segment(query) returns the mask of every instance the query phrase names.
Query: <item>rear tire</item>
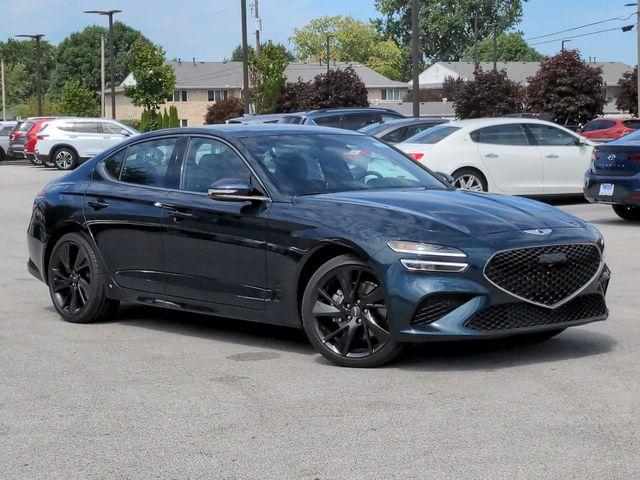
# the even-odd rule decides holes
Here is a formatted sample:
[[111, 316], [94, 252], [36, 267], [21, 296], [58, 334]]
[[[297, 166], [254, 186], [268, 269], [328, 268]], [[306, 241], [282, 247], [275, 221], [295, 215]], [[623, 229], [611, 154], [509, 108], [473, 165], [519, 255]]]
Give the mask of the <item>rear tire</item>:
[[60, 170], [66, 171], [73, 170], [78, 164], [78, 157], [75, 151], [70, 148], [66, 147], [61, 147], [52, 152], [52, 156], [54, 164]]
[[102, 265], [89, 241], [81, 233], [69, 233], [60, 238], [56, 243], [52, 251], [47, 269], [47, 276], [50, 293], [55, 309], [65, 321], [73, 323], [87, 323], [94, 322], [113, 315], [118, 308], [119, 302], [108, 298], [105, 293], [106, 285], [106, 276]]
[[52, 157], [50, 156], [45, 160], [43, 161], [43, 165], [48, 168], [56, 168], [56, 165]]
[[640, 207], [636, 206], [626, 205], [613, 205], [612, 207], [615, 213], [621, 218], [625, 220], [632, 221], [640, 221]]
[[452, 175], [454, 179], [453, 186], [459, 189], [479, 192], [477, 191], [488, 192], [488, 186], [487, 181], [483, 174], [478, 170], [474, 168], [463, 168], [454, 172]]
[[6, 156], [4, 151], [1, 147], [0, 149], [0, 162], [4, 161]]

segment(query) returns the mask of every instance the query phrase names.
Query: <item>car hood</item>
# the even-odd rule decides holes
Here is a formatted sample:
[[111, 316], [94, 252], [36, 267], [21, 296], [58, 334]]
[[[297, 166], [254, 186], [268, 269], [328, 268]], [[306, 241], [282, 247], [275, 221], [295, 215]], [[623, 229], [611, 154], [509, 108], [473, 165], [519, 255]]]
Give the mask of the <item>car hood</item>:
[[586, 226], [585, 222], [556, 208], [533, 200], [517, 197], [456, 190], [415, 190], [390, 190], [343, 192], [299, 197], [295, 200], [297, 204], [314, 203], [318, 202], [340, 204], [328, 210], [334, 212], [342, 211], [351, 215], [357, 215], [359, 209], [352, 209], [347, 207], [365, 207], [362, 213], [368, 217], [376, 213], [386, 215], [383, 219], [386, 227], [398, 226], [400, 230], [413, 227], [432, 232], [447, 233], [457, 233], [475, 236], [503, 232], [541, 229], [582, 228]]

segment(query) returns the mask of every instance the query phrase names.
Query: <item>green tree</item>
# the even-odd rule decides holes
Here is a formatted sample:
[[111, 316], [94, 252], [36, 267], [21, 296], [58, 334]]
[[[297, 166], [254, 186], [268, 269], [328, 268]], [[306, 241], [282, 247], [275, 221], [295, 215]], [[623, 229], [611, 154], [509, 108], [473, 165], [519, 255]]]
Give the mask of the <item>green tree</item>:
[[58, 103], [59, 113], [66, 116], [76, 116], [93, 117], [100, 115], [100, 107], [93, 92], [87, 86], [83, 81], [76, 79], [71, 79], [65, 85], [60, 95]]
[[[514, 61], [527, 62], [542, 61], [544, 56], [532, 47], [524, 40], [522, 32], [511, 32], [509, 33], [500, 33], [497, 38], [497, 60], [501, 62], [510, 62]], [[490, 37], [484, 39], [478, 43], [478, 61], [489, 62], [493, 61], [493, 39]], [[472, 45], [463, 58], [468, 61], [473, 61], [474, 57], [474, 49]]]
[[276, 108], [276, 103], [279, 96], [283, 90], [286, 82], [286, 78], [284, 72], [289, 62], [286, 49], [283, 45], [269, 41], [261, 46], [261, 52], [259, 58], [252, 57], [251, 67], [253, 80], [255, 86], [253, 95], [256, 107], [256, 112], [260, 114], [273, 113]]
[[[527, 0], [420, 0], [420, 45], [422, 54], [430, 61], [456, 61], [461, 59], [474, 42], [474, 16], [478, 17], [478, 30], [480, 40], [490, 36], [494, 31], [503, 32], [519, 22], [522, 16], [522, 3]], [[385, 38], [390, 38], [398, 45], [403, 46], [404, 65], [403, 78], [407, 81], [411, 73], [410, 49], [411, 29], [411, 2], [404, 0], [376, 0], [375, 5], [382, 17], [375, 22], [379, 33]]]
[[616, 102], [616, 107], [621, 110], [628, 111], [633, 115], [637, 117], [638, 115], [638, 91], [637, 80], [638, 70], [637, 67], [632, 70], [624, 73], [622, 78], [618, 82], [618, 86], [620, 86], [620, 92], [618, 95]]
[[11, 63], [6, 68], [5, 75], [7, 108], [25, 103], [29, 97], [33, 95], [31, 82], [25, 66], [23, 63]]
[[[30, 97], [36, 95], [36, 74], [35, 51], [35, 42], [28, 40], [16, 40], [11, 38], [3, 42], [0, 42], [0, 58], [4, 58], [6, 64], [7, 86], [8, 91], [12, 88], [8, 77], [12, 68], [19, 68], [21, 77], [18, 79], [19, 83], [28, 85], [25, 93], [20, 86], [21, 92], [18, 99], [14, 97], [13, 102], [7, 99], [9, 105], [25, 102]], [[41, 39], [41, 75], [43, 87], [45, 91], [49, 82], [51, 75], [55, 65], [56, 47], [50, 43], [45, 39]], [[22, 65], [22, 67], [17, 67], [17, 65]]]
[[172, 128], [176, 128], [180, 126], [180, 123], [176, 106], [170, 106], [169, 111], [169, 127]]
[[529, 79], [526, 95], [527, 109], [537, 112], [550, 114], [557, 123], [564, 124], [575, 124], [584, 123], [603, 113], [605, 100], [602, 94], [603, 81], [601, 69], [592, 67], [581, 59], [579, 53], [574, 50], [567, 50], [544, 60], [536, 74]]
[[[36, 96], [32, 96], [24, 103], [15, 108], [13, 116], [23, 118], [33, 117], [38, 115], [38, 109], [37, 98]], [[46, 116], [49, 115], [58, 115], [59, 113], [58, 105], [56, 101], [47, 96], [44, 96], [42, 104], [42, 114]]]
[[402, 80], [403, 76], [403, 54], [401, 49], [391, 40], [377, 42], [374, 46], [370, 56], [365, 63], [373, 70], [393, 80]]
[[297, 58], [303, 60], [326, 61], [326, 47], [327, 35], [329, 38], [331, 60], [340, 61], [350, 61], [364, 63], [371, 57], [375, 46], [381, 40], [373, 25], [365, 23], [350, 16], [324, 16], [312, 20], [306, 25], [300, 28], [296, 28], [290, 40], [294, 46]]
[[[174, 92], [176, 78], [172, 66], [165, 63], [164, 52], [162, 48], [141, 40], [136, 42], [132, 52], [130, 66], [132, 74], [135, 80], [135, 85], [125, 86], [125, 95], [131, 98], [133, 105], [141, 107], [149, 113], [147, 125], [157, 121], [157, 111], [159, 106], [166, 101], [167, 97]], [[159, 128], [156, 124], [153, 129]]]
[[[230, 58], [225, 60], [236, 62], [241, 62], [243, 61], [242, 52], [242, 45], [237, 45], [232, 52]], [[253, 47], [254, 46], [248, 45], [248, 54], [249, 58], [250, 58], [255, 55], [255, 51]]]
[[523, 105], [521, 87], [509, 79], [505, 70], [485, 72], [481, 70], [476, 71], [474, 80], [458, 84], [459, 89], [454, 98], [454, 106], [457, 117], [461, 119], [499, 116], [514, 113], [521, 111]]
[[[75, 79], [84, 81], [91, 91], [96, 92], [100, 91], [100, 35], [105, 34], [105, 55], [106, 83], [108, 88], [110, 84], [110, 62], [108, 38], [108, 30], [99, 26], [88, 26], [80, 32], [74, 32], [60, 42], [57, 49], [55, 69], [54, 68], [48, 90], [51, 95], [57, 97], [68, 80]], [[133, 48], [137, 41], [151, 46], [151, 42], [138, 31], [120, 22], [114, 23], [115, 74], [116, 84], [119, 85], [130, 72], [129, 65]]]
[[165, 106], [162, 117], [162, 127], [163, 129], [170, 128], [170, 120], [169, 115]]

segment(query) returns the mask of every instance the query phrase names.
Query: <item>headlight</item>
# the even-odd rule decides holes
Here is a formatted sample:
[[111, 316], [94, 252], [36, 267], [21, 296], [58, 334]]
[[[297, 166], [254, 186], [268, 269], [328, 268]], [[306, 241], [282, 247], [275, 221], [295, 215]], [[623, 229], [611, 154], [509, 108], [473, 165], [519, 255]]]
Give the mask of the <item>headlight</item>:
[[453, 247], [434, 244], [400, 241], [391, 241], [387, 244], [394, 252], [409, 254], [445, 257], [466, 258], [467, 254], [458, 249]]
[[[466, 261], [462, 260], [467, 258], [467, 254], [460, 250], [454, 247], [425, 243], [398, 241], [391, 241], [387, 244], [392, 250], [399, 253], [423, 256], [428, 257], [439, 257], [439, 260], [421, 259], [401, 259], [400, 262], [406, 269], [412, 271], [435, 272], [451, 273], [452, 272], [461, 272], [467, 269], [469, 265]], [[450, 260], [452, 261], [443, 261], [443, 259]]]

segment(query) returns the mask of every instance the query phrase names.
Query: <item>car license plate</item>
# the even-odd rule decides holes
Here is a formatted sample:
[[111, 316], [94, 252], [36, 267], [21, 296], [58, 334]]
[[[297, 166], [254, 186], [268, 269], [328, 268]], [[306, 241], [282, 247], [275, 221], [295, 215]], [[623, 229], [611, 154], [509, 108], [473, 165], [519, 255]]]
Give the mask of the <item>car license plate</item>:
[[604, 183], [600, 185], [599, 191], [599, 195], [602, 196], [613, 196], [614, 190], [614, 184], [606, 183]]

